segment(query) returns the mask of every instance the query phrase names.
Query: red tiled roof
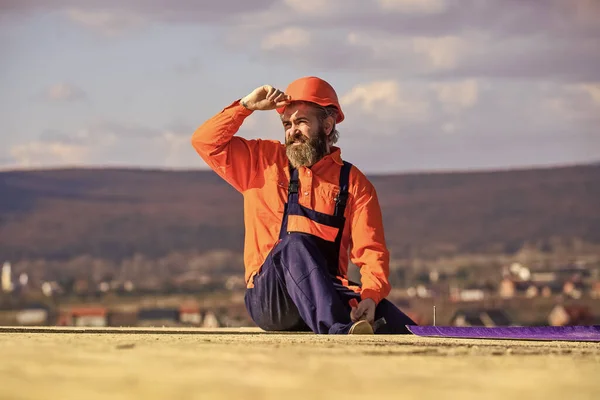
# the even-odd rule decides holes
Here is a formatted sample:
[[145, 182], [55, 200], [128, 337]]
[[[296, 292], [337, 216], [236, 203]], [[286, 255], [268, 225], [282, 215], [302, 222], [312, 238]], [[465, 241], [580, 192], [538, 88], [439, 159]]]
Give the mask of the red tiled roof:
[[106, 316], [108, 310], [104, 307], [76, 307], [66, 311], [73, 316], [78, 316], [76, 317], [85, 316]]

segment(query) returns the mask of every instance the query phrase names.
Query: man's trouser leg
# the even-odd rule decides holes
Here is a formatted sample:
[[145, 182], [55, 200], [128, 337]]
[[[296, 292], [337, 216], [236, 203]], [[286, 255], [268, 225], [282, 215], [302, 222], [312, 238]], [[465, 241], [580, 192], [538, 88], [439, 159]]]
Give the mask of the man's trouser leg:
[[[284, 238], [269, 255], [260, 271], [254, 278], [254, 287], [246, 291], [246, 305], [251, 317], [258, 326], [268, 331], [279, 330], [311, 330], [316, 333], [346, 334], [351, 326], [349, 299], [354, 298], [360, 301], [360, 295], [335, 281], [327, 270], [327, 263], [311, 235], [292, 233]], [[408, 333], [404, 324], [415, 324], [390, 302], [384, 299], [379, 304], [376, 310], [376, 318], [385, 317], [388, 324], [376, 333]]]
[[346, 334], [352, 324], [349, 305], [345, 304], [333, 284], [333, 280], [327, 271], [326, 261], [312, 237], [306, 234], [293, 233], [288, 235], [275, 247], [254, 279], [254, 288], [246, 290], [246, 305], [252, 318], [258, 326], [266, 330], [291, 330], [302, 322], [315, 333]]
[[254, 287], [246, 290], [245, 299], [246, 308], [254, 322], [261, 328], [267, 331], [310, 331], [310, 328], [306, 325], [288, 292], [280, 266], [275, 263], [272, 251], [268, 256], [261, 268], [259, 273], [254, 277]]

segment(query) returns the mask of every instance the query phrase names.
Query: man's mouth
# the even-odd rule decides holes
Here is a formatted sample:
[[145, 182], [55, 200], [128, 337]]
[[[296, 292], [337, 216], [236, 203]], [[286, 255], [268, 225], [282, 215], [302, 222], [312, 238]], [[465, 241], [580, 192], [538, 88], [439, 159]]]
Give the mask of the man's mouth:
[[304, 144], [306, 141], [302, 138], [297, 138], [291, 141], [290, 140], [290, 145], [295, 146]]

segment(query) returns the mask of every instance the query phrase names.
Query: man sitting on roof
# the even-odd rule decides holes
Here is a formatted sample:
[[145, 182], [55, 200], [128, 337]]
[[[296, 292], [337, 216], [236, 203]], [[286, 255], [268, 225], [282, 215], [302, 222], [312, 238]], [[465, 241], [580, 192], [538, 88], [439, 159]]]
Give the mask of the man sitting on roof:
[[[372, 323], [384, 316], [386, 323], [376, 333], [409, 333], [404, 325], [415, 323], [385, 298], [389, 292], [389, 252], [386, 246], [379, 202], [373, 185], [358, 168], [341, 159], [341, 149], [335, 146], [339, 136], [336, 126], [345, 119], [335, 91], [329, 83], [317, 77], [305, 77], [292, 82], [284, 92], [268, 85], [259, 87], [243, 98], [232, 103], [197, 129], [192, 138], [192, 145], [207, 164], [221, 177], [243, 194], [245, 213], [245, 240], [244, 257], [247, 288], [245, 299], [247, 310], [257, 325], [267, 331], [292, 331], [311, 330], [316, 333], [342, 334], [373, 333]], [[235, 135], [245, 119], [256, 110], [275, 110], [280, 114], [285, 134], [285, 144], [272, 140], [248, 140]], [[347, 275], [349, 259], [360, 268], [361, 284], [350, 282]]]

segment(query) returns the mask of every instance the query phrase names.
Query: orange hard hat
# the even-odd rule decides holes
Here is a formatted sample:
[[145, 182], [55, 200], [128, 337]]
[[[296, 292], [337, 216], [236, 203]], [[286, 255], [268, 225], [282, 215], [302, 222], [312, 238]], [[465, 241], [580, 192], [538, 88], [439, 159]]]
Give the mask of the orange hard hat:
[[[344, 119], [344, 115], [341, 109], [336, 92], [330, 84], [321, 78], [310, 76], [306, 77], [300, 78], [290, 83], [285, 91], [285, 93], [291, 97], [291, 101], [306, 101], [315, 103], [324, 107], [332, 105], [336, 107], [339, 112], [335, 123], [341, 123]], [[280, 114], [284, 113], [285, 107], [281, 107], [276, 110]]]

